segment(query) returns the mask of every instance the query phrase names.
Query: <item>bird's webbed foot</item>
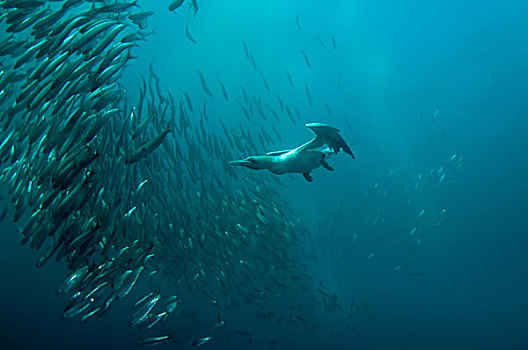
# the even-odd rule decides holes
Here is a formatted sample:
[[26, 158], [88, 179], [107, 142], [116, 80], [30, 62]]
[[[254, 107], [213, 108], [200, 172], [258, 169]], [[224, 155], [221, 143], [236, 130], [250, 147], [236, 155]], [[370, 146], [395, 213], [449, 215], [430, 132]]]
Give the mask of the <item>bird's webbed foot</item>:
[[335, 169], [333, 168], [325, 161], [324, 156], [321, 160], [321, 165], [326, 169], [330, 171], [332, 171]]
[[313, 181], [313, 178], [311, 177], [309, 172], [305, 172], [307, 173], [303, 173], [303, 175], [306, 181], [311, 182]]

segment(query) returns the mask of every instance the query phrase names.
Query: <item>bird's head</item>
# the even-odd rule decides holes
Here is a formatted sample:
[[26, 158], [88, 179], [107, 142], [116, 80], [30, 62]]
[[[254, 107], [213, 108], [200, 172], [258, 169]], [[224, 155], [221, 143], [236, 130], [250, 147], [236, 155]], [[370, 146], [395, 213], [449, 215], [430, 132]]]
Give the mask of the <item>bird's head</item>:
[[255, 170], [268, 169], [271, 167], [272, 161], [269, 156], [250, 156], [244, 159], [229, 162], [230, 165], [233, 165], [244, 166]]

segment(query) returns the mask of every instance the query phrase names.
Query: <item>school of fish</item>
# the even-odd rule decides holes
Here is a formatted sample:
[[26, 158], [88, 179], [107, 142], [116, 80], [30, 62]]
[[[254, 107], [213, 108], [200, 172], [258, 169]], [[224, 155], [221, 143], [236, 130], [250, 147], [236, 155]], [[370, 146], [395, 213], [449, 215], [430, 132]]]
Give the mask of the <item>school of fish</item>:
[[[115, 302], [128, 296], [140, 279], [147, 280], [152, 290], [137, 302], [130, 318], [130, 326], [149, 329], [168, 323], [183, 302], [208, 304], [214, 311], [240, 308], [241, 300], [262, 303], [269, 298], [296, 292], [291, 286], [301, 286], [298, 266], [288, 251], [304, 231], [302, 225], [285, 214], [285, 206], [271, 184], [258, 180], [248, 173], [239, 175], [226, 165], [239, 154], [252, 150], [252, 137], [242, 130], [227, 132], [224, 137], [205, 131], [206, 103], [199, 119], [195, 116], [188, 96], [174, 96], [160, 89], [160, 80], [153, 69], [139, 86], [139, 101], [131, 100], [118, 80], [135, 50], [150, 34], [143, 30], [151, 12], [143, 11], [136, 2], [67, 0], [63, 1], [23, 1], [1, 0], [0, 5], [2, 27], [0, 81], [1, 140], [0, 153], [3, 194], [12, 204], [14, 221], [20, 227], [21, 243], [43, 251], [36, 265], [42, 266], [51, 259], [66, 261], [71, 273], [58, 290], [70, 296], [64, 308], [64, 317], [79, 318], [82, 322], [104, 315]], [[171, 333], [144, 339], [138, 344], [147, 345], [167, 341], [175, 336]], [[211, 337], [193, 338], [188, 343], [194, 347], [210, 341]], [[223, 320], [219, 320], [210, 330], [221, 331]], [[206, 94], [208, 90], [204, 75], [198, 72]], [[1, 220], [6, 218], [8, 206], [4, 206]], [[174, 1], [169, 9], [180, 7]]]
[[[213, 84], [199, 69], [196, 74], [204, 93], [204, 102], [199, 105], [183, 88], [178, 93], [166, 91], [153, 65], [140, 79], [137, 98], [132, 98], [120, 81], [123, 72], [134, 57], [134, 51], [153, 33], [148, 30], [148, 19], [154, 13], [142, 9], [137, 1], [67, 0], [0, 0], [0, 175], [2, 202], [0, 222], [10, 214], [20, 230], [21, 243], [41, 251], [38, 268], [52, 259], [65, 261], [71, 273], [58, 290], [68, 296], [63, 316], [85, 322], [108, 312], [113, 304], [126, 297], [144, 280], [150, 290], [138, 299], [130, 316], [130, 325], [151, 332], [137, 343], [145, 346], [174, 341], [193, 347], [233, 335], [252, 341], [251, 333], [233, 325], [222, 315], [239, 310], [246, 304], [259, 305], [257, 320], [274, 318], [302, 324], [312, 331], [317, 325], [309, 322], [311, 310], [296, 303], [297, 296], [313, 287], [314, 304], [329, 311], [341, 309], [336, 294], [326, 291], [322, 282], [314, 285], [303, 259], [292, 258], [307, 255], [298, 243], [308, 231], [280, 196], [281, 181], [272, 175], [264, 179], [255, 173], [234, 171], [227, 163], [243, 155], [272, 149], [281, 136], [274, 125], [286, 119], [297, 125], [302, 118], [296, 106], [277, 95], [277, 106], [249, 94], [241, 85], [241, 98], [235, 98], [220, 78]], [[214, 129], [207, 110], [207, 99], [215, 94], [215, 86], [226, 103], [236, 103], [247, 121], [261, 127], [235, 128], [215, 120], [221, 127]], [[209, 309], [210, 326], [190, 331], [188, 327], [177, 326], [179, 320], [193, 317], [183, 306]], [[261, 79], [266, 92], [273, 91], [264, 74], [260, 73], [253, 52], [247, 43], [243, 43], [244, 54]], [[301, 86], [311, 107], [317, 102], [308, 85], [294, 82], [287, 69], [288, 84]], [[275, 300], [289, 300], [286, 316], [270, 311]], [[444, 167], [459, 169], [464, 158], [454, 154]], [[299, 48], [301, 62], [310, 70], [313, 65], [306, 51]], [[184, 0], [174, 0], [168, 4], [168, 11], [180, 11]], [[435, 219], [438, 228], [448, 220], [446, 208]], [[422, 239], [415, 223], [408, 234], [414, 240]], [[191, 43], [197, 43], [187, 24], [184, 34]], [[436, 173], [439, 185], [446, 179], [443, 167]], [[194, 0], [188, 2], [195, 17], [200, 8]], [[379, 191], [377, 182], [364, 197]], [[412, 263], [404, 262], [393, 269], [399, 271]], [[336, 39], [332, 36], [329, 46], [337, 51]], [[382, 219], [366, 217], [378, 226]], [[423, 208], [415, 222], [427, 214]], [[277, 345], [279, 341], [272, 339], [269, 347]], [[297, 28], [301, 30], [300, 18], [296, 17]], [[321, 47], [327, 45], [318, 34]], [[302, 300], [310, 304], [310, 296]]]

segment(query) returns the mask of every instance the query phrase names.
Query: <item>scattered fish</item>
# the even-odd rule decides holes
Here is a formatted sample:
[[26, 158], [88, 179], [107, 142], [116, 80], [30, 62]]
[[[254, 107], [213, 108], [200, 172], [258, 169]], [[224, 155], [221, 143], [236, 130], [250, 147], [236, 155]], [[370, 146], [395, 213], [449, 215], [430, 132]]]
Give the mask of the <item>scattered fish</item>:
[[140, 146], [138, 150], [134, 152], [125, 160], [125, 164], [129, 164], [134, 163], [146, 157], [151, 153], [157, 148], [159, 147], [166, 137], [172, 130], [168, 128], [158, 135], [141, 146]]
[[268, 92], [271, 92], [271, 90], [267, 80], [263, 74], [261, 72], [261, 78], [265, 87]]
[[299, 49], [303, 57], [308, 68], [311, 68], [310, 62], [308, 56], [304, 50], [303, 49]]
[[199, 77], [201, 85], [205, 93], [211, 97], [213, 97], [213, 95], [210, 90], [205, 79], [205, 78], [202, 73], [198, 70], [197, 73]]
[[224, 98], [226, 102], [229, 102], [229, 99], [226, 87], [224, 85], [220, 79], [218, 79], [218, 82], [221, 88], [222, 93]]
[[191, 43], [196, 44], [197, 42], [193, 35], [191, 34], [189, 30], [189, 26], [187, 22], [185, 30], [185, 34], [187, 38]]
[[169, 4], [168, 8], [170, 12], [171, 11], [174, 11], [179, 8], [180, 8], [184, 1], [185, 0], [172, 0]]
[[316, 36], [319, 43], [322, 47], [326, 49], [326, 45], [323, 41], [320, 35], [321, 34], [317, 34]]
[[296, 16], [296, 25], [299, 31], [301, 31], [300, 16], [298, 13]]
[[286, 70], [286, 76], [287, 74], [288, 81], [291, 87], [294, 87], [293, 79], [292, 78], [289, 71], [286, 68], [285, 72]]
[[210, 342], [210, 341], [214, 339], [211, 337], [204, 337], [200, 338], [191, 340], [191, 341], [189, 344], [190, 347], [198, 347]]
[[142, 339], [138, 341], [137, 340], [137, 345], [142, 346], [148, 346], [155, 345], [167, 342], [171, 338], [170, 335], [164, 335], [162, 336], [150, 337]]
[[307, 84], [305, 82], [305, 93], [310, 106], [311, 107], [313, 107], [313, 103], [311, 95]]
[[331, 36], [332, 45], [335, 51], [337, 51], [337, 47], [336, 40], [333, 34]]

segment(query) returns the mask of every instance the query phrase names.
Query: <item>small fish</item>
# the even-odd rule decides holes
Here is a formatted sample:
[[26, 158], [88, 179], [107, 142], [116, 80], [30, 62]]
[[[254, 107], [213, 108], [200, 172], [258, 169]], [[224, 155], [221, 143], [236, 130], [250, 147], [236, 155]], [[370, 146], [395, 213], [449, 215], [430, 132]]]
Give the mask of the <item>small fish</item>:
[[74, 304], [69, 307], [66, 307], [64, 311], [64, 317], [67, 318], [72, 318], [77, 316], [81, 314], [85, 311], [91, 306], [95, 299], [91, 298], [90, 299], [79, 301], [80, 302]]
[[250, 52], [248, 47], [246, 43], [244, 42], [243, 41], [243, 46], [245, 55], [248, 60], [250, 60]]
[[152, 315], [148, 317], [149, 324], [147, 326], [148, 330], [149, 329], [153, 327], [160, 322], [165, 319], [168, 314], [166, 311], [164, 311], [156, 315]]
[[332, 45], [335, 51], [337, 51], [337, 46], [335, 38], [333, 34], [331, 36], [332, 41]]
[[214, 339], [211, 337], [201, 337], [203, 338], [193, 339], [188, 345], [192, 347], [199, 346], [203, 345], [209, 342]]
[[168, 133], [172, 132], [170, 128], [167, 129], [152, 139], [148, 141], [143, 145], [135, 152], [131, 156], [125, 160], [125, 164], [129, 164], [134, 163], [144, 158], [154, 151], [164, 140], [168, 134]]
[[196, 39], [192, 36], [189, 30], [189, 26], [187, 22], [185, 32], [186, 37], [190, 40], [188, 41], [190, 41], [194, 44], [198, 43], [197, 42]]
[[184, 0], [175, 0], [171, 1], [168, 7], [169, 11], [174, 11], [180, 7], [183, 4]]
[[132, 20], [135, 21], [143, 20], [155, 14], [151, 11], [144, 11], [139, 13], [129, 15], [128, 17]]
[[130, 217], [132, 214], [137, 208], [138, 207], [134, 206], [123, 216], [126, 217]]
[[464, 162], [464, 157], [462, 156], [461, 155], [458, 159], [457, 166], [456, 164], [455, 170], [459, 170], [462, 166]]
[[318, 34], [316, 35], [319, 43], [322, 47], [326, 49], [327, 48], [325, 43], [323, 41], [320, 35], [321, 34]]
[[120, 298], [125, 298], [130, 292], [136, 283], [141, 273], [144, 269], [144, 268], [145, 267], [141, 266], [138, 268], [132, 273], [128, 276], [126, 277], [130, 277], [126, 284], [123, 285], [121, 289], [118, 293], [117, 296]]
[[167, 301], [166, 305], [165, 306], [165, 311], [170, 314], [171, 313], [175, 310], [176, 306], [181, 302], [178, 296], [171, 296]]
[[202, 108], [202, 113], [205, 118], [206, 122], [207, 120], [208, 122], [209, 118], [207, 111], [206, 105], [206, 101], [204, 98], [203, 110]]
[[292, 78], [289, 71], [286, 68], [285, 72], [286, 70], [286, 76], [287, 74], [288, 81], [291, 87], [294, 87], [293, 79]]
[[192, 2], [192, 7], [194, 11], [194, 15], [195, 17], [199, 9], [199, 4], [198, 6], [197, 0], [191, 0]]
[[257, 65], [255, 60], [251, 51], [250, 50], [249, 55], [250, 61], [255, 71], [258, 71]]
[[442, 174], [438, 183], [439, 185], [443, 182], [445, 178], [445, 174]]
[[308, 68], [311, 68], [310, 62], [308, 56], [304, 50], [303, 49], [299, 49], [303, 56], [306, 64]]
[[181, 88], [182, 93], [183, 93], [186, 100], [187, 106], [188, 106], [190, 111], [193, 112], [194, 110], [192, 102], [190, 96], [182, 89]]
[[89, 268], [88, 266], [83, 266], [72, 273], [64, 282], [61, 286], [58, 291], [61, 295], [67, 293], [75, 288], [85, 276], [88, 272]]
[[[113, 282], [113, 290], [115, 291], [120, 290], [124, 283], [129, 277], [134, 272], [131, 270], [126, 270], [116, 277], [116, 278]], [[128, 247], [126, 247], [122, 249], [122, 252], [126, 251]]]
[[399, 271], [404, 268], [408, 266], [413, 262], [411, 261], [409, 261], [403, 264], [398, 265], [392, 270], [396, 272]]
[[313, 103], [311, 95], [307, 84], [305, 82], [305, 92], [309, 103], [311, 107], [313, 107]]
[[82, 324], [86, 322], [91, 318], [101, 312], [102, 308], [102, 306], [100, 306], [98, 307], [86, 314], [82, 316], [80, 320]]
[[149, 318], [149, 314], [161, 297], [160, 293], [156, 294], [151, 293], [147, 295], [147, 296], [136, 303], [136, 307], [137, 309], [128, 323], [132, 326], [137, 326], [144, 322]]
[[139, 192], [148, 181], [149, 180], [144, 180], [144, 181], [140, 183], [136, 189], [136, 193]]
[[296, 24], [299, 31], [301, 31], [300, 16], [301, 15], [297, 14], [296, 19]]
[[328, 116], [332, 118], [332, 113], [331, 109], [329, 105], [326, 101], [324, 101], [327, 112], [328, 115], [330, 115]]
[[197, 74], [199, 75], [200, 82], [205, 93], [211, 97], [213, 97], [213, 95], [208, 86], [204, 76], [201, 72], [197, 70]]
[[267, 91], [270, 92], [271, 90], [267, 80], [263, 74], [262, 73], [260, 74], [264, 85]]
[[220, 314], [218, 311], [217, 316], [217, 320], [213, 327], [213, 328], [217, 328], [222, 326], [225, 325], [225, 321], [221, 319]]
[[112, 4], [108, 4], [98, 8], [98, 11], [105, 13], [105, 12], [112, 13], [117, 13], [122, 12], [131, 8], [134, 6], [140, 7], [136, 4], [137, 0], [134, 1], [130, 3], [124, 2], [117, 2]]
[[447, 209], [443, 209], [440, 214], [436, 220], [435, 227], [437, 228], [443, 226], [448, 220], [449, 222], [449, 217]]
[[240, 90], [241, 88], [243, 95], [244, 101], [247, 105], [249, 102], [249, 100], [246, 92], [243, 86], [240, 86]]
[[224, 85], [220, 79], [218, 79], [218, 82], [221, 88], [222, 93], [224, 98], [226, 101], [227, 102], [229, 102], [229, 99], [227, 91]]
[[159, 344], [166, 342], [169, 340], [170, 340], [171, 336], [169, 335], [164, 335], [162, 336], [150, 337], [142, 339], [138, 341], [137, 340], [137, 345], [142, 346], [147, 346]]

